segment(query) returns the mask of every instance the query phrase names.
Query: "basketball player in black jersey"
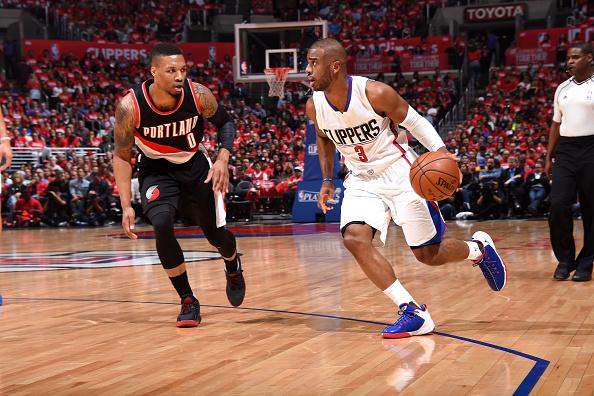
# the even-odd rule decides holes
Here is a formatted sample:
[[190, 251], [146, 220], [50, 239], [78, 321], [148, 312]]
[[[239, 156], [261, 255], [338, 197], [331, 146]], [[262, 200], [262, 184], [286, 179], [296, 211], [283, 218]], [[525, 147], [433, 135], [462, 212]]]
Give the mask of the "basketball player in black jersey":
[[[239, 306], [245, 297], [245, 284], [234, 235], [224, 227], [225, 215], [222, 201], [228, 185], [228, 161], [235, 134], [235, 125], [224, 109], [218, 106], [217, 100], [209, 89], [186, 78], [186, 63], [181, 50], [173, 44], [159, 43], [153, 49], [150, 57], [152, 78], [132, 89], [121, 99], [116, 108], [114, 171], [123, 211], [122, 225], [127, 236], [132, 239], [138, 238], [133, 232], [135, 213], [131, 205], [132, 148], [135, 143], [140, 153], [137, 160], [143, 211], [152, 224], [156, 235], [156, 248], [162, 264], [181, 300], [181, 311], [177, 319], [177, 327], [196, 327], [201, 321], [199, 302], [194, 296], [188, 280], [183, 253], [174, 233], [174, 223], [177, 213], [201, 227], [210, 244], [217, 248], [225, 262], [225, 272], [227, 280], [227, 296], [232, 306]], [[204, 118], [218, 127], [218, 141], [220, 148], [213, 165], [200, 144], [203, 137]]]

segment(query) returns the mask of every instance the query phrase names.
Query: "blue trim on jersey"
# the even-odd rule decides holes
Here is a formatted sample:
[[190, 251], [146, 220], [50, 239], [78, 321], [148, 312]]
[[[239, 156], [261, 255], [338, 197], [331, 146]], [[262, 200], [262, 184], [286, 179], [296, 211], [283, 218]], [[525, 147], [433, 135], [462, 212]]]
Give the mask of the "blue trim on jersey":
[[436, 204], [430, 201], [426, 201], [432, 220], [437, 232], [435, 236], [430, 240], [422, 244], [414, 247], [419, 247], [441, 243], [446, 227], [445, 223]]
[[[352, 77], [348, 75], [348, 92], [347, 99], [343, 113], [347, 111], [351, 100], [352, 94]], [[337, 107], [332, 104], [324, 93], [325, 98], [329, 106], [335, 111], [340, 111]]]
[[351, 100], [352, 94], [352, 77], [350, 76], [348, 76], [348, 93], [347, 100], [345, 106], [345, 108], [343, 112], [347, 112]]

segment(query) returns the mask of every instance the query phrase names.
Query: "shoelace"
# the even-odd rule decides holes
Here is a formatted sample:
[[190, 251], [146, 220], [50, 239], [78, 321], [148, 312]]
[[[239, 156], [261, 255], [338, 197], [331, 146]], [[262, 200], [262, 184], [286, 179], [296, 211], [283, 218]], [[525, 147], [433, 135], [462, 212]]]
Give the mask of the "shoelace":
[[398, 313], [400, 317], [397, 322], [399, 324], [404, 324], [408, 322], [414, 318], [415, 316], [415, 312], [414, 308], [408, 310], [409, 306], [407, 305], [404, 310], [400, 309], [399, 309]]
[[189, 302], [186, 302], [186, 300], [184, 300], [181, 310], [181, 314], [186, 314], [191, 312], [193, 308], [193, 304], [194, 302], [193, 300], [189, 300]]
[[236, 289], [241, 287], [242, 285], [241, 278], [242, 280], [242, 272], [243, 271], [239, 270], [233, 273], [228, 273], [228, 277], [230, 281], [230, 285], [232, 289]]
[[478, 261], [474, 263], [473, 262], [473, 267], [477, 266], [481, 264], [485, 264], [489, 269], [491, 272], [497, 275], [499, 274], [499, 267], [496, 262], [496, 261], [490, 259], [486, 252], [485, 253], [484, 251], [482, 259]]

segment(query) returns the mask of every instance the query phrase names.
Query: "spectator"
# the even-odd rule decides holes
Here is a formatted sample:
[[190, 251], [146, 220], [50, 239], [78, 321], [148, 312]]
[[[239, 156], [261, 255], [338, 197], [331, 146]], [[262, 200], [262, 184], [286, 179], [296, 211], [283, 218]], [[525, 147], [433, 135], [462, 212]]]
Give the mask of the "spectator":
[[480, 190], [477, 202], [477, 211], [476, 218], [480, 220], [499, 219], [503, 206], [503, 194], [499, 187], [499, 182], [496, 180], [492, 180], [483, 184]]
[[484, 183], [494, 180], [499, 180], [501, 176], [501, 171], [502, 171], [500, 166], [496, 167], [496, 160], [492, 158], [488, 158], [486, 162], [486, 168], [479, 172], [479, 182]]
[[526, 181], [526, 185], [530, 201], [528, 208], [529, 212], [534, 215], [538, 213], [543, 200], [547, 197], [550, 189], [550, 183], [547, 175], [543, 173], [543, 168], [540, 162], [535, 165], [534, 172], [529, 175]]
[[510, 157], [509, 160], [508, 168], [503, 171], [501, 175], [501, 180], [503, 184], [503, 188], [506, 196], [506, 200], [508, 204], [508, 216], [512, 216], [512, 213], [519, 214], [522, 212], [523, 197], [525, 193], [524, 182], [525, 178], [524, 169], [519, 167], [519, 163], [516, 157]]
[[17, 201], [15, 205], [16, 223], [17, 226], [39, 226], [41, 222], [41, 216], [43, 213], [43, 208], [40, 202], [31, 195], [28, 189], [24, 189], [21, 194], [21, 197]]
[[47, 198], [44, 216], [44, 222], [49, 225], [53, 226], [64, 227], [68, 225], [69, 216], [68, 212], [69, 196], [69, 188], [67, 183], [64, 179], [64, 172], [61, 170], [55, 170], [55, 179], [49, 183], [47, 190]]
[[89, 181], [84, 178], [85, 174], [82, 168], [79, 168], [76, 173], [76, 178], [69, 181], [69, 189], [71, 198], [70, 202], [70, 206], [74, 221], [79, 220], [85, 213], [85, 199], [90, 185]]
[[89, 185], [87, 196], [87, 203], [86, 214], [89, 219], [90, 224], [97, 226], [100, 225], [104, 225], [105, 221], [107, 218], [107, 211], [110, 206], [110, 202], [111, 190], [107, 182], [99, 176], [98, 172], [93, 172], [91, 175], [91, 182]]

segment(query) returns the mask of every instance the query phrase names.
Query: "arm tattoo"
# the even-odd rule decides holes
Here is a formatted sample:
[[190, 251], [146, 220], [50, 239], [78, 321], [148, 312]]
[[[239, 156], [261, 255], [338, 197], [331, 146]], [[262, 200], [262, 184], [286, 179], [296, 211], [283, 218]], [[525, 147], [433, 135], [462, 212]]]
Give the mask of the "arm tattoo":
[[206, 87], [201, 84], [197, 83], [193, 83], [194, 89], [197, 95], [200, 106], [202, 110], [202, 116], [205, 118], [209, 118], [213, 116], [217, 111], [218, 105], [217, 101], [213, 93]]
[[132, 102], [132, 98], [127, 95], [116, 105], [116, 121], [114, 131], [114, 137], [115, 143], [114, 154], [123, 159], [129, 162], [131, 158], [132, 148], [134, 141], [135, 115], [135, 109]]

